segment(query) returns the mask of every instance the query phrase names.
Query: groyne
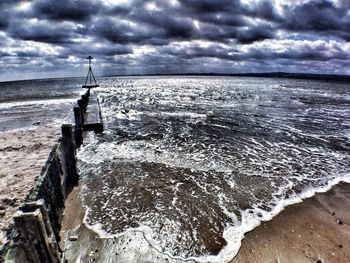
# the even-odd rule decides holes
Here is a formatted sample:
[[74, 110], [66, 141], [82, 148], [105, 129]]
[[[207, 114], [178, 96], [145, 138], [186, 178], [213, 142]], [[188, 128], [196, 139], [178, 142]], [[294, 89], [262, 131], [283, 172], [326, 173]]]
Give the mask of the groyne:
[[8, 241], [0, 252], [0, 262], [3, 261], [7, 263], [18, 262], [65, 262], [63, 252], [59, 245], [60, 239], [61, 222], [63, 213], [65, 200], [74, 186], [78, 184], [79, 176], [76, 166], [76, 150], [83, 144], [84, 132], [91, 131], [98, 133], [103, 132], [103, 124], [97, 95], [90, 88], [81, 97], [74, 106], [74, 124], [63, 124], [61, 127], [61, 137], [52, 149], [46, 162], [40, 174], [36, 179], [35, 185], [30, 191], [25, 201], [18, 210], [13, 217], [13, 224], [8, 228], [7, 235]]

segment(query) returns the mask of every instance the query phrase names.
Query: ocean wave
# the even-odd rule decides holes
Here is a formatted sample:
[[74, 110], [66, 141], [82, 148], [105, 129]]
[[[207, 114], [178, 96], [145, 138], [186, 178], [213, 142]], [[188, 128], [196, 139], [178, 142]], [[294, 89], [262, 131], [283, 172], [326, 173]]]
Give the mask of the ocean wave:
[[[204, 262], [228, 262], [238, 251], [245, 233], [252, 230], [263, 221], [270, 220], [287, 206], [301, 201], [342, 181], [350, 183], [349, 112], [342, 109], [346, 101], [338, 104], [339, 93], [348, 95], [347, 85], [338, 84], [332, 87], [312, 81], [293, 83], [299, 86], [294, 89], [292, 80], [258, 80], [246, 83], [238, 79], [206, 79], [186, 78], [142, 79], [107, 79], [103, 88], [97, 89], [107, 130], [102, 135], [90, 134], [85, 138], [83, 147], [78, 153], [79, 165], [82, 178], [82, 196], [86, 211], [84, 223], [102, 238], [117, 238], [120, 245], [130, 255], [137, 252], [134, 247], [141, 246], [146, 256], [152, 254], [151, 249], [173, 261], [190, 260]], [[328, 98], [325, 103], [302, 103], [294, 97], [298, 95], [312, 101], [321, 95]]]

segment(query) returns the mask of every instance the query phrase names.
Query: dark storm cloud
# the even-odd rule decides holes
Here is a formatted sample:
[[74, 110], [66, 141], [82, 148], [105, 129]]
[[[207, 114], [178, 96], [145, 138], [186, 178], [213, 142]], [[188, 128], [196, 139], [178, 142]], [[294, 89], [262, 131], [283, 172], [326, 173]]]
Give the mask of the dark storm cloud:
[[10, 18], [10, 14], [9, 14], [8, 10], [12, 5], [17, 3], [19, 1], [13, 0], [15, 1], [6, 0], [2, 0], [4, 1], [0, 1], [0, 30], [4, 30], [8, 27]]
[[29, 26], [23, 26], [23, 21], [14, 21], [10, 26], [9, 31], [9, 35], [14, 38], [24, 40], [28, 40], [47, 43], [55, 44], [59, 44], [68, 43], [72, 42], [72, 33], [71, 29], [69, 25], [59, 24], [53, 24], [49, 22], [43, 21], [38, 22], [34, 22]]
[[[215, 45], [214, 44], [207, 47], [201, 47], [195, 46], [195, 47], [183, 49], [181, 48], [178, 49], [166, 47], [161, 49], [163, 50], [159, 53], [171, 55], [170, 56], [182, 58], [188, 60], [194, 58], [200, 58], [204, 57], [211, 58], [217, 58], [222, 59], [229, 60], [233, 58], [229, 53], [233, 52], [233, 50], [228, 50], [222, 47], [223, 46]], [[239, 57], [235, 57], [236, 60]]]
[[113, 43], [120, 44], [127, 44], [132, 43], [137, 44], [142, 43], [146, 44], [146, 42], [151, 40], [154, 36], [157, 31], [157, 28], [152, 28], [145, 26], [131, 25], [127, 23], [123, 22], [117, 22], [109, 18], [102, 18], [96, 20], [94, 24], [91, 27], [89, 32], [96, 36], [100, 38], [105, 39]]
[[264, 19], [270, 21], [282, 21], [282, 18], [273, 5], [273, 1], [267, 0], [260, 0], [255, 3], [250, 5], [242, 3], [238, 0], [222, 0], [218, 1], [212, 0], [199, 1], [191, 0], [181, 0], [182, 8], [181, 13], [187, 14], [204, 23], [212, 23], [216, 25], [239, 26], [247, 26], [251, 23], [247, 21], [246, 17]]
[[16, 56], [20, 57], [24, 57], [33, 58], [42, 56], [39, 51], [20, 51], [16, 53]]
[[37, 16], [43, 16], [48, 19], [63, 21], [67, 20], [80, 22], [85, 21], [89, 21], [92, 15], [98, 13], [98, 12], [102, 5], [98, 1], [92, 0], [58, 0], [60, 1], [54, 0], [39, 0], [34, 2], [33, 10], [35, 10]]
[[320, 31], [327, 30], [335, 30], [343, 28], [343, 24], [347, 19], [347, 9], [338, 8], [331, 2], [327, 0], [323, 0], [321, 1], [315, 1], [307, 3], [297, 6], [289, 11], [289, 13], [287, 9], [287, 14], [286, 25], [288, 29], [293, 30], [301, 31], [310, 30]]
[[228, 12], [221, 12], [219, 13], [210, 13], [202, 14], [197, 17], [199, 22], [200, 21], [204, 23], [208, 23], [213, 24], [219, 26], [228, 26], [239, 27], [244, 26], [248, 24], [246, 20], [244, 15], [241, 14], [233, 15]]
[[252, 43], [257, 41], [261, 41], [267, 39], [271, 39], [275, 37], [275, 34], [274, 29], [267, 25], [259, 25], [261, 26], [253, 27], [248, 30], [239, 30], [235, 37], [240, 43], [247, 44]]
[[[173, 40], [201, 40], [222, 41], [235, 40], [241, 43], [250, 43], [274, 37], [274, 31], [272, 27], [266, 24], [252, 25], [245, 17], [242, 13], [237, 1], [221, 1], [223, 5], [218, 7], [215, 1], [208, 0], [203, 2], [193, 1], [182, 1], [182, 5], [178, 7], [172, 7], [166, 4], [159, 4], [158, 9], [160, 10], [150, 12], [142, 11], [144, 7], [135, 8], [129, 12], [131, 18], [135, 21], [144, 25], [149, 25], [153, 35], [162, 40], [161, 44], [166, 44]], [[195, 21], [199, 23], [196, 28]]]
[[100, 45], [98, 48], [88, 44], [84, 44], [86, 45], [74, 46], [76, 45], [70, 45], [72, 46], [66, 48], [64, 52], [61, 53], [66, 57], [70, 55], [74, 55], [78, 57], [84, 57], [84, 58], [91, 54], [93, 54], [100, 57], [109, 56], [122, 55], [129, 54], [133, 53], [133, 49], [130, 47], [126, 45]]
[[334, 59], [345, 60], [350, 60], [350, 54], [349, 54], [343, 50], [339, 50], [330, 54], [327, 47], [317, 47], [305, 45], [306, 46], [300, 47], [287, 49], [281, 52], [277, 52], [270, 50], [266, 50], [252, 49], [249, 53], [245, 55], [245, 59], [249, 59], [249, 58], [262, 60], [271, 61], [278, 59], [292, 60], [307, 61], [326, 61]]
[[[16, 12], [24, 18], [9, 29], [10, 36], [20, 39], [48, 43], [62, 44], [72, 42], [78, 35], [89, 35], [98, 39], [106, 39], [112, 43], [146, 45], [166, 45], [173, 41], [184, 40], [194, 40], [227, 41], [234, 40], [246, 44], [274, 37], [274, 30], [264, 24], [253, 25], [248, 21], [244, 13], [256, 16], [267, 17], [273, 17], [273, 9], [269, 12], [260, 5], [242, 9], [239, 1], [225, 0], [216, 1], [210, 0], [200, 1], [182, 0], [178, 6], [171, 6], [168, 2], [158, 1], [156, 11], [146, 10], [147, 1], [135, 1], [131, 4], [123, 6], [105, 6], [101, 2], [84, 0], [68, 1], [39, 0], [35, 2], [27, 12]], [[59, 21], [68, 21], [80, 22], [81, 27], [68, 29], [61, 26]], [[40, 20], [39, 24], [29, 25], [25, 19], [36, 18]], [[133, 22], [133, 26], [121, 21], [122, 19]], [[200, 29], [195, 26], [194, 21], [200, 22]], [[56, 30], [53, 25], [57, 25]], [[48, 32], [58, 32], [53, 34]]]
[[105, 13], [133, 23], [133, 26], [125, 22], [118, 23], [115, 19], [105, 17], [98, 19], [92, 27], [92, 32], [98, 36], [106, 39], [114, 43], [134, 43], [139, 44], [166, 45], [171, 41], [177, 39], [192, 39], [196, 37], [195, 30], [192, 19], [181, 14], [180, 10], [176, 8], [172, 8], [165, 2], [160, 2], [158, 11], [151, 11], [146, 8], [148, 2], [142, 1], [135, 1], [131, 7], [124, 6], [118, 7], [114, 7], [110, 9], [104, 8]]
[[[88, 0], [34, 0], [30, 1], [4, 0], [0, 3], [0, 56], [14, 68], [33, 58], [46, 60], [47, 63], [36, 62], [35, 66], [53, 69], [56, 60], [70, 60], [71, 65], [90, 54], [98, 58], [103, 63], [117, 67], [125, 72], [146, 72], [147, 67], [152, 73], [172, 72], [183, 69], [193, 72], [209, 72], [211, 68], [220, 72], [231, 71], [233, 63], [248, 66], [255, 70], [260, 67], [264, 69], [288, 67], [288, 63], [304, 68], [313, 65], [318, 68], [325, 61], [339, 70], [340, 65], [348, 65], [349, 55], [346, 51], [350, 40], [350, 0], [313, 0], [291, 1], [267, 0], [246, 1], [240, 0], [181, 0], [173, 1], [153, 0], [147, 1], [143, 0], [117, 1]], [[274, 62], [280, 65], [273, 66]]]
[[200, 1], [194, 0], [180, 0], [180, 2], [183, 6], [188, 8], [192, 10], [196, 13], [208, 13], [221, 12], [225, 12], [229, 11], [238, 12], [241, 8], [240, 1], [238, 0], [204, 0]]
[[10, 53], [6, 52], [0, 51], [0, 58], [6, 57], [10, 56]]
[[233, 41], [243, 44], [249, 44], [258, 41], [262, 41], [262, 40], [274, 38], [275, 34], [274, 30], [271, 26], [267, 24], [263, 24], [255, 26], [234, 27], [224, 26], [219, 27], [211, 24], [212, 25], [205, 25], [202, 29], [197, 31], [199, 32], [194, 39], [215, 41], [218, 42], [229, 43]]
[[135, 19], [137, 22], [150, 25], [152, 30], [160, 30], [157, 36], [160, 38], [179, 38], [188, 39], [193, 37], [196, 35], [194, 25], [192, 20], [186, 17], [176, 16], [170, 16], [165, 12], [161, 12], [152, 12], [138, 13]]
[[282, 51], [276, 51], [272, 49], [250, 48], [245, 53], [236, 48], [229, 49], [217, 44], [213, 44], [207, 47], [200, 47], [196, 46], [191, 48], [180, 48], [176, 49], [167, 47], [161, 49], [161, 54], [167, 54], [174, 57], [180, 57], [189, 60], [195, 58], [215, 58], [224, 60], [239, 61], [253, 60], [268, 61], [273, 61], [277, 59], [308, 61], [326, 61], [334, 59], [341, 61], [344, 60], [350, 60], [350, 54], [344, 50], [337, 47], [334, 48], [332, 53], [330, 53], [327, 46], [323, 45], [317, 45], [307, 44], [309, 45], [286, 48]]
[[332, 2], [328, 0], [318, 0], [316, 1], [311, 1], [297, 6], [291, 9], [286, 9], [286, 19], [281, 25], [282, 27], [292, 31], [306, 31], [315, 32], [319, 34], [326, 34], [336, 36], [350, 41], [349, 33], [350, 27], [349, 2], [343, 1], [341, 5], [337, 6]]
[[278, 13], [272, 1], [266, 0], [262, 0], [255, 3], [251, 6], [247, 5], [243, 6], [243, 13], [250, 16], [251, 17], [255, 17], [264, 19], [270, 21], [280, 22], [283, 21], [283, 16]]
[[3, 30], [7, 28], [8, 24], [8, 15], [0, 11], [0, 30]]

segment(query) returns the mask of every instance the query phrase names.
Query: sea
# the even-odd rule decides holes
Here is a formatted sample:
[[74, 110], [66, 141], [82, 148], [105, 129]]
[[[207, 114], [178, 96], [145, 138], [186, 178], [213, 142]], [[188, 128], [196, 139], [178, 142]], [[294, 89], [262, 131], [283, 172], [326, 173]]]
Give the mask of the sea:
[[82, 90], [81, 85], [84, 79], [78, 78], [71, 78], [67, 79], [47, 79], [31, 80], [4, 82], [0, 82], [0, 133], [9, 132], [20, 129], [30, 129], [42, 124], [52, 124], [59, 125], [62, 123], [72, 123], [74, 115], [72, 112], [72, 106], [84, 91]]
[[[128, 235], [131, 239], [123, 245], [134, 244], [130, 232], [139, 232], [150, 246], [174, 259], [219, 262], [229, 261], [238, 251], [245, 233], [254, 229], [263, 221], [271, 220], [287, 206], [299, 202], [342, 181], [350, 183], [350, 84], [327, 81], [244, 77], [154, 76], [148, 77], [105, 77], [97, 79], [101, 87], [95, 89], [99, 99], [105, 129], [102, 134], [89, 133], [78, 151], [78, 165], [80, 177], [82, 203], [85, 209], [84, 224], [101, 238], [110, 238]], [[60, 123], [72, 121], [72, 104], [82, 93], [82, 78], [23, 81], [0, 83], [0, 132], [26, 127], [30, 128], [38, 122], [46, 123], [51, 122]]]

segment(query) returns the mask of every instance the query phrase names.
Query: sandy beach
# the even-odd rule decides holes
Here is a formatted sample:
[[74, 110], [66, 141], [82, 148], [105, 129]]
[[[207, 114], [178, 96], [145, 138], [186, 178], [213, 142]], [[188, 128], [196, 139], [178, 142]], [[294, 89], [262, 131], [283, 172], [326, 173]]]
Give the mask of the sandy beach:
[[[350, 262], [350, 184], [340, 183], [327, 192], [318, 194], [297, 204], [289, 206], [269, 222], [264, 222], [254, 230], [246, 234], [239, 253], [230, 263], [258, 262], [262, 263], [283, 262], [314, 263], [337, 262], [345, 263]], [[97, 262], [104, 262], [112, 253], [115, 258], [124, 260], [128, 257], [117, 253], [116, 240], [100, 239], [94, 233], [83, 226], [82, 221], [84, 214], [78, 197], [79, 187], [74, 190], [69, 198], [63, 221], [62, 245], [67, 251], [67, 259], [74, 261], [78, 258], [83, 262], [89, 262], [93, 259]], [[181, 262], [167, 257], [162, 259], [162, 254], [155, 252], [150, 253], [143, 251], [145, 257], [152, 257], [156, 261]], [[71, 237], [76, 238], [72, 242]], [[139, 254], [134, 251], [134, 255]], [[142, 256], [138, 255], [141, 260]], [[143, 260], [139, 262], [147, 262]]]
[[345, 263], [350, 262], [350, 184], [341, 183], [325, 193], [316, 194], [315, 196], [300, 203], [288, 207], [277, 216], [268, 222], [264, 222], [258, 227], [251, 232], [247, 234], [242, 243], [242, 246], [237, 256], [231, 263], [256, 262], [268, 263], [271, 262], [290, 262], [307, 263], [315, 262], [319, 263], [334, 262]]
[[[317, 194], [313, 197], [302, 202], [288, 207], [272, 220], [268, 222], [264, 222], [258, 227], [246, 235], [242, 243], [242, 247], [232, 263], [249, 262], [350, 262], [350, 184], [341, 183], [325, 193]], [[0, 208], [1, 244], [5, 242], [3, 231], [10, 222], [13, 214], [23, 201], [34, 184], [34, 179], [39, 173], [53, 145], [59, 137], [59, 127], [52, 125], [41, 125], [28, 130], [18, 130], [0, 134], [0, 160], [1, 164], [0, 169], [1, 180], [0, 197], [1, 204]], [[66, 214], [65, 223], [71, 226], [80, 224], [82, 217], [81, 213], [74, 220], [74, 214]], [[76, 223], [67, 223], [71, 220]]]
[[35, 183], [34, 179], [39, 175], [44, 164], [53, 146], [59, 137], [60, 130], [57, 124], [47, 124], [43, 125], [39, 124], [29, 129], [23, 129], [0, 133], [0, 248], [6, 241], [4, 234], [4, 230], [12, 221], [12, 217], [14, 213], [22, 203]]

